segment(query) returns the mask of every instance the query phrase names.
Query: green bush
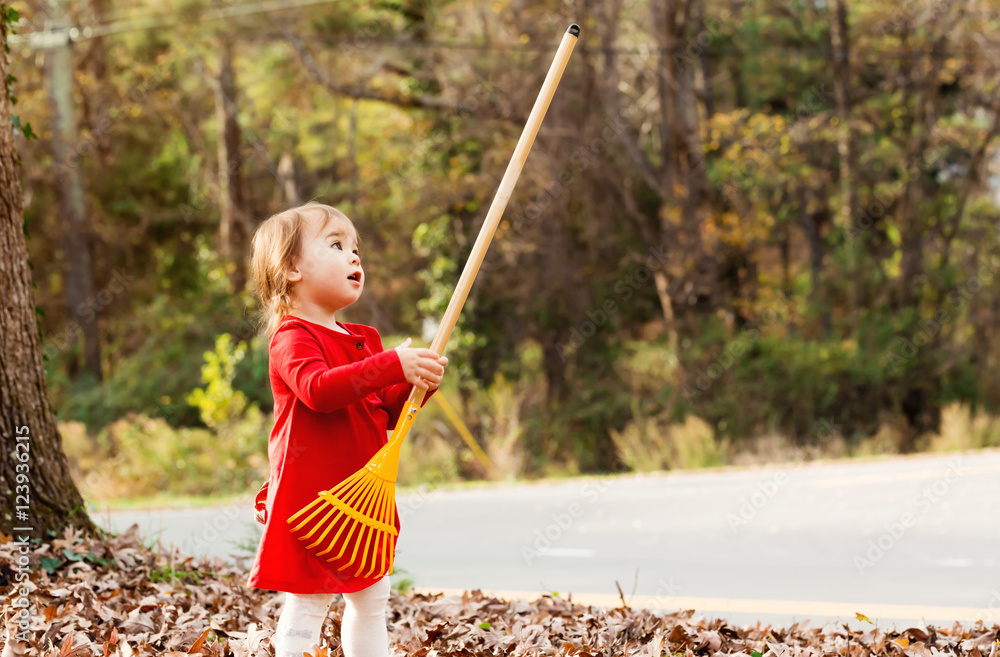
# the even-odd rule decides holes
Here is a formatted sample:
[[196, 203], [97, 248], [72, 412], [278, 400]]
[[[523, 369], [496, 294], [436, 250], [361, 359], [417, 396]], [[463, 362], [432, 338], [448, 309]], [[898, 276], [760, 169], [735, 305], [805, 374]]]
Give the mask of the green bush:
[[217, 337], [214, 350], [205, 352], [201, 375], [202, 386], [183, 396], [196, 410], [206, 427], [172, 427], [165, 419], [129, 412], [100, 430], [93, 444], [80, 447], [89, 441], [86, 431], [66, 426], [73, 438], [67, 441], [69, 454], [82, 478], [84, 493], [102, 499], [163, 494], [214, 495], [225, 493], [240, 493], [254, 489], [267, 475], [267, 442], [272, 419], [254, 403], [249, 403], [243, 393], [233, 388], [236, 367], [246, 354], [246, 344], [233, 345], [229, 333]]
[[242, 342], [233, 347], [230, 334], [223, 334], [217, 337], [214, 351], [209, 351], [204, 354], [205, 362], [201, 370], [202, 383], [206, 384], [204, 388], [197, 388], [185, 397], [187, 402], [199, 409], [200, 416], [205, 425], [211, 428], [226, 424], [241, 417], [247, 408], [246, 396], [241, 392], [233, 389], [232, 385], [235, 374], [235, 367], [246, 356], [246, 345]]
[[[245, 356], [235, 363], [232, 386], [244, 396], [247, 404], [256, 403], [263, 412], [270, 412], [273, 404], [268, 376], [266, 339], [255, 334], [254, 322], [246, 317], [242, 298], [220, 293], [203, 298], [171, 299], [161, 293], [148, 304], [137, 309], [134, 315], [110, 326], [111, 342], [104, 346], [103, 381], [98, 382], [86, 371], [72, 381], [68, 375], [70, 358], [78, 357], [71, 348], [57, 349], [55, 343], [42, 349], [51, 356], [45, 364], [51, 398], [59, 421], [82, 421], [92, 435], [129, 413], [163, 418], [173, 427], [205, 427], [199, 408], [188, 404], [184, 397], [199, 382], [203, 365], [202, 353], [216, 348], [216, 334], [230, 334], [244, 341]], [[205, 331], [210, 326], [217, 332]]]

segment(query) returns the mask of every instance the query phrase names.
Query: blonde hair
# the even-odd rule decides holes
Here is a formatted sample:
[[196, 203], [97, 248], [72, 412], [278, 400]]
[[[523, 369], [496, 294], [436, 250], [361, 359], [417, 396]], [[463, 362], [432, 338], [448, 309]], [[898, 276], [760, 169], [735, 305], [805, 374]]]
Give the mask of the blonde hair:
[[254, 231], [251, 243], [251, 269], [255, 292], [262, 305], [260, 328], [264, 329], [269, 340], [284, 318], [293, 310], [292, 286], [284, 272], [293, 265], [293, 258], [300, 256], [307, 218], [312, 212], [323, 218], [320, 231], [334, 218], [345, 219], [353, 228], [353, 224], [344, 213], [328, 205], [311, 201], [302, 205], [274, 214], [259, 224]]

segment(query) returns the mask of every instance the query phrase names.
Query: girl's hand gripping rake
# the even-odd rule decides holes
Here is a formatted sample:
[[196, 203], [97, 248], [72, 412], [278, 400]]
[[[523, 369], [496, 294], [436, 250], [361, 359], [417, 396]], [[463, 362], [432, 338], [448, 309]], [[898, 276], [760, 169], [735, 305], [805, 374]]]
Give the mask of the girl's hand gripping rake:
[[[307, 550], [357, 577], [370, 578], [392, 574], [396, 532], [395, 486], [401, 445], [420, 410], [426, 391], [413, 387], [389, 440], [364, 467], [333, 488], [319, 492], [316, 499], [288, 519], [292, 533], [304, 543]], [[573, 23], [563, 37], [465, 267], [430, 347], [437, 354], [442, 355], [534, 140], [546, 111], [577, 40], [581, 28]]]

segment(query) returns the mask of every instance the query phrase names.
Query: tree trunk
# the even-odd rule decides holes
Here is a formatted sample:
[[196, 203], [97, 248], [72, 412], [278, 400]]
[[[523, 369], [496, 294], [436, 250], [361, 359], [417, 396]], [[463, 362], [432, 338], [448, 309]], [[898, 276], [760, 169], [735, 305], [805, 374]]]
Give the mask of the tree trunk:
[[277, 172], [279, 185], [279, 194], [283, 199], [284, 204], [291, 206], [297, 206], [301, 204], [301, 197], [297, 188], [294, 158], [291, 151], [284, 151], [279, 161]]
[[[738, 44], [738, 40], [733, 39], [733, 44], [734, 51], [733, 56], [728, 58], [728, 63], [729, 75], [732, 83], [733, 95], [732, 99], [733, 107], [738, 108], [746, 107], [748, 103], [740, 69], [740, 62], [745, 61], [743, 52]], [[730, 0], [729, 9], [734, 25], [738, 25], [743, 4], [738, 0]]]
[[[107, 45], [105, 37], [95, 37], [89, 41], [89, 49], [85, 56], [92, 79], [91, 87], [82, 94], [82, 101], [85, 107], [83, 114], [89, 131], [89, 139], [94, 145], [102, 167], [106, 167], [111, 153], [111, 138], [110, 99], [107, 60]], [[105, 22], [106, 18], [108, 0], [89, 0], [95, 24]]]
[[[695, 91], [695, 74], [700, 62], [686, 47], [688, 26], [693, 22], [691, 2], [669, 1], [651, 4], [651, 27], [659, 53], [657, 83], [659, 110], [660, 159], [661, 233], [666, 236], [676, 229], [678, 250], [686, 255], [683, 270], [691, 272], [695, 295], [707, 298], [714, 309], [719, 303], [718, 266], [711, 247], [706, 245], [702, 237], [702, 217], [708, 185], [705, 159], [700, 138], [700, 119]], [[672, 218], [676, 205], [681, 209], [679, 227]]]
[[[94, 528], [84, 509], [82, 498], [71, 478], [47, 390], [25, 238], [21, 190], [15, 154], [8, 96], [4, 92], [0, 96], [0, 288], [5, 292], [0, 297], [0, 425], [3, 429], [0, 444], [0, 485], [5, 501], [0, 519], [0, 532], [20, 537], [49, 539], [48, 531], [60, 531], [67, 522], [92, 532]], [[0, 48], [0, 81], [8, 76], [6, 54]]]
[[[850, 230], [855, 217], [856, 202], [853, 181], [854, 156], [850, 123], [851, 105], [850, 90], [850, 44], [845, 0], [834, 0], [833, 7], [834, 14], [831, 18], [830, 44], [834, 73], [834, 91], [839, 123], [837, 133], [837, 146], [839, 159], [840, 197], [839, 219], [842, 227], [846, 230]], [[864, 252], [863, 246], [865, 239], [863, 235], [852, 246], [854, 257], [851, 270], [854, 280], [852, 291], [850, 314], [855, 324], [864, 293], [864, 276], [860, 274], [861, 265], [860, 260]]]
[[[53, 121], [52, 142], [53, 154], [56, 167], [56, 185], [59, 196], [59, 232], [66, 266], [64, 271], [65, 299], [70, 322], [74, 322], [82, 329], [83, 337], [84, 366], [98, 382], [102, 380], [100, 339], [98, 325], [99, 311], [93, 302], [95, 298], [89, 232], [80, 167], [77, 130], [73, 104], [73, 59], [68, 41], [49, 50], [45, 57], [45, 66]], [[49, 29], [59, 29], [66, 26], [64, 8], [60, 2], [52, 4], [54, 14]]]
[[233, 41], [225, 36], [220, 43], [220, 62], [218, 83], [215, 88], [219, 201], [220, 213], [219, 242], [219, 252], [225, 262], [235, 264], [229, 277], [235, 293], [244, 290], [247, 280], [245, 252], [249, 242], [249, 235], [244, 214], [241, 172], [241, 157], [239, 152], [240, 130], [237, 119], [236, 94], [237, 89], [233, 64]]
[[[706, 121], [710, 121], [714, 115], [714, 105], [713, 90], [711, 82], [711, 70], [707, 51], [708, 47], [699, 47], [699, 53], [702, 81], [703, 104], [705, 108], [705, 115]], [[698, 26], [698, 35], [706, 32], [704, 0], [691, 0], [697, 2], [696, 7]]]
[[358, 213], [358, 196], [360, 181], [360, 173], [357, 155], [357, 121], [358, 99], [352, 100], [349, 124], [349, 136], [348, 140], [349, 156], [351, 163], [351, 181], [350, 212], [353, 215]]
[[829, 220], [829, 212], [824, 203], [811, 212], [808, 208], [811, 192], [804, 187], [800, 187], [800, 204], [802, 215], [803, 228], [809, 245], [810, 275], [810, 305], [819, 311], [823, 335], [828, 336], [832, 331], [832, 316], [823, 285], [823, 269], [826, 252], [826, 245], [822, 235], [823, 227]]

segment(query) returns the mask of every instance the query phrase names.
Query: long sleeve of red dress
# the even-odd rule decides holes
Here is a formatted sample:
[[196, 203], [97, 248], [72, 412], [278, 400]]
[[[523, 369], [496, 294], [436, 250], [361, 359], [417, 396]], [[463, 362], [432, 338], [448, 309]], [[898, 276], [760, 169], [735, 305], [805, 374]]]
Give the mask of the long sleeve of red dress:
[[[297, 593], [355, 592], [372, 585], [378, 578], [358, 578], [338, 571], [332, 565], [307, 552], [289, 530], [288, 518], [314, 499], [319, 491], [329, 489], [358, 470], [387, 442], [387, 432], [393, 428], [412, 387], [406, 380], [396, 349], [384, 350], [377, 330], [366, 325], [337, 322], [348, 334], [293, 316], [286, 316], [271, 337], [269, 352], [269, 375], [274, 401], [275, 424], [268, 439], [270, 475], [265, 488], [266, 523], [248, 580], [248, 586]], [[423, 404], [436, 392], [427, 392]], [[399, 529], [398, 513], [394, 524]]]

